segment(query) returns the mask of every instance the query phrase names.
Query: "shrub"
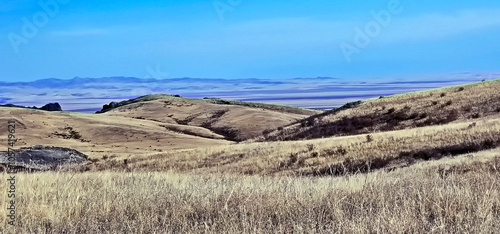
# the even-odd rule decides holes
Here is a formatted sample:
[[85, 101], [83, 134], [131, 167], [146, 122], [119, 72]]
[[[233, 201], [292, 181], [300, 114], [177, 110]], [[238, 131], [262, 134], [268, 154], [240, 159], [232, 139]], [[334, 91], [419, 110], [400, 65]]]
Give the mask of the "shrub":
[[314, 146], [313, 144], [307, 144], [307, 147], [308, 151], [313, 151], [315, 147]]
[[446, 92], [445, 94], [444, 92], [440, 94], [440, 97], [445, 97], [446, 96]]
[[472, 116], [471, 117], [475, 119], [482, 117], [481, 116], [481, 114], [477, 112], [477, 113], [472, 114]]
[[460, 87], [459, 89], [458, 87], [458, 92], [464, 91], [465, 88], [464, 87]]
[[415, 112], [411, 114], [408, 118], [409, 119], [415, 119], [419, 117], [419, 114]]
[[295, 153], [291, 153], [289, 157], [288, 166], [290, 166], [298, 161], [298, 154]]
[[336, 151], [338, 154], [345, 155], [347, 154], [347, 150], [345, 149], [341, 146], [340, 145], [337, 149], [337, 151]]
[[306, 121], [302, 121], [301, 123], [301, 127], [304, 127], [302, 128], [307, 127], [307, 122]]
[[265, 135], [267, 135], [273, 131], [270, 129], [265, 129], [267, 130], [263, 130], [262, 134]]
[[370, 135], [366, 135], [367, 142], [372, 142], [373, 141], [373, 137]]
[[423, 119], [428, 117], [428, 114], [424, 112], [425, 113], [421, 113], [419, 116], [419, 119]]
[[395, 108], [390, 108], [387, 113], [389, 114], [393, 114], [391, 113], [395, 112]]
[[447, 117], [446, 121], [449, 122], [453, 121], [458, 119], [459, 115], [458, 111], [455, 109], [454, 109], [450, 111], [448, 116]]

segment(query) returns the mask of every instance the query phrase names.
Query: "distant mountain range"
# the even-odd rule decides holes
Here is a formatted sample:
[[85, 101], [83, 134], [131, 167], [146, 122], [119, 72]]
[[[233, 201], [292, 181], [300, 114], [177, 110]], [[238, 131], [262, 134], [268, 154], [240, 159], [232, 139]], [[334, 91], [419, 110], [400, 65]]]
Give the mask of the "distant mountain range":
[[459, 73], [441, 78], [432, 77], [409, 79], [372, 79], [363, 81], [329, 77], [303, 78], [299, 77], [295, 78], [275, 80], [253, 78], [233, 79], [211, 78], [189, 78], [191, 77], [162, 79], [127, 77], [119, 76], [115, 77], [62, 79], [50, 78], [26, 82], [0, 82], [0, 104], [12, 104], [26, 106], [41, 106], [47, 103], [59, 102], [66, 110], [84, 112], [94, 112], [101, 109], [103, 105], [115, 101], [120, 101], [134, 98], [145, 95], [162, 93], [194, 98], [213, 97], [246, 101], [254, 101], [289, 105], [301, 107], [321, 109], [330, 109], [359, 99], [433, 88], [481, 80], [485, 77], [495, 78], [496, 76], [467, 73]]
[[[0, 86], [11, 87], [13, 86], [18, 87], [24, 87], [26, 86], [40, 88], [80, 88], [94, 83], [105, 84], [115, 83], [124, 84], [124, 83], [131, 84], [131, 83], [138, 84], [159, 84], [182, 83], [206, 83], [215, 84], [219, 83], [230, 84], [270, 84], [274, 85], [283, 84], [286, 82], [277, 81], [273, 81], [254, 78], [236, 79], [225, 79], [203, 78], [191, 78], [187, 77], [181, 78], [161, 79], [128, 77], [114, 77], [92, 78], [84, 78], [76, 77], [72, 79], [47, 78], [28, 82], [0, 82]], [[317, 79], [334, 79], [332, 78], [318, 77]], [[299, 80], [303, 78], [295, 78]]]

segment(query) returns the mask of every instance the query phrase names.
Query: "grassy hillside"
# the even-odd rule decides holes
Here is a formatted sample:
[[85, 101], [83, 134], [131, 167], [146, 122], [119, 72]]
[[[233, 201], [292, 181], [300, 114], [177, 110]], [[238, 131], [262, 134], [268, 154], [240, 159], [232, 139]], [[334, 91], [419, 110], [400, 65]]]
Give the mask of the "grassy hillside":
[[306, 118], [294, 124], [288, 125], [268, 133], [261, 137], [256, 139], [257, 141], [294, 140], [299, 140], [370, 133], [374, 132], [407, 129], [419, 127], [439, 125], [455, 122], [472, 120], [490, 116], [500, 116], [500, 79], [492, 81], [456, 86], [418, 92], [402, 94], [386, 97], [381, 97], [377, 99], [372, 99], [346, 106], [347, 108], [339, 110], [333, 110]]
[[155, 121], [161, 123], [200, 127], [204, 128], [223, 136], [228, 140], [237, 141], [243, 141], [261, 135], [263, 131], [285, 125], [320, 112], [311, 110], [277, 105], [231, 101], [209, 98], [211, 99], [193, 99], [178, 97], [167, 95], [151, 95], [128, 101], [123, 105], [119, 104], [119, 106], [106, 112], [103, 116], [118, 116]]
[[[40, 145], [64, 147], [76, 149], [94, 159], [100, 159], [104, 157], [130, 157], [134, 155], [143, 155], [154, 154], [177, 149], [190, 149], [200, 147], [205, 147], [232, 143], [223, 139], [224, 137], [204, 128], [192, 126], [172, 126], [152, 121], [134, 119], [117, 116], [109, 117], [100, 115], [65, 112], [50, 112], [20, 108], [0, 107], [0, 121], [5, 123], [12, 118], [16, 120], [16, 136], [18, 140], [15, 147], [22, 147]], [[0, 124], [0, 135], [7, 136], [7, 124]], [[3, 136], [0, 140], [0, 145], [7, 145], [7, 138]]]
[[316, 114], [322, 111], [303, 108], [291, 106], [272, 104], [253, 102], [246, 102], [234, 100], [230, 100], [217, 98], [213, 97], [206, 97], [202, 99], [196, 99], [192, 98], [182, 97], [178, 95], [158, 94], [154, 94], [150, 95], [147, 95], [111, 104], [105, 105], [102, 110], [96, 113], [104, 113], [113, 110], [117, 108], [135, 103], [145, 102], [154, 100], [163, 99], [177, 100], [197, 102], [203, 102], [222, 105], [234, 105], [247, 107], [258, 108], [289, 113], [295, 114], [308, 115]]

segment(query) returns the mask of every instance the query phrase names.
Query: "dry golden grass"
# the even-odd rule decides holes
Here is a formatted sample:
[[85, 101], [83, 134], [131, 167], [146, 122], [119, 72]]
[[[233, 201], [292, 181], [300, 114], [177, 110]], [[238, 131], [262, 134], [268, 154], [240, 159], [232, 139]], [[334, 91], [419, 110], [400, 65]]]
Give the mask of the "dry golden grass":
[[[500, 233], [500, 154], [497, 150], [477, 153], [474, 157], [461, 156], [444, 160], [444, 164], [433, 162], [422, 163], [392, 172], [378, 172], [340, 177], [273, 177], [206, 174], [178, 174], [170, 172], [156, 172], [130, 173], [122, 172], [60, 173], [52, 172], [28, 174], [18, 174], [18, 226], [14, 229], [7, 226], [5, 216], [0, 216], [0, 232], [6, 233], [315, 233]], [[6, 191], [5, 183], [0, 183], [0, 189]], [[0, 198], [0, 206], [5, 207], [5, 200]], [[5, 181], [7, 175], [3, 173], [1, 180]]]
[[[84, 170], [92, 170], [123, 169], [145, 171], [158, 171], [173, 170], [179, 172], [222, 172], [236, 174], [316, 174], [321, 175], [338, 174], [343, 172], [329, 172], [340, 165], [353, 166], [345, 172], [354, 172], [358, 169], [367, 171], [366, 163], [372, 163], [372, 169], [379, 167], [386, 169], [406, 166], [421, 160], [437, 159], [448, 154], [456, 154], [479, 151], [483, 149], [493, 148], [500, 145], [500, 118], [486, 118], [472, 122], [455, 123], [439, 126], [426, 127], [370, 134], [370, 141], [366, 135], [338, 137], [303, 141], [250, 143], [185, 150], [171, 151], [155, 155], [130, 157], [126, 165], [120, 160], [102, 161], [88, 167]], [[420, 151], [435, 152], [428, 156], [410, 155], [405, 157], [405, 153], [415, 153]], [[381, 166], [376, 164], [381, 162], [387, 162]], [[435, 151], [444, 155], [436, 155]]]

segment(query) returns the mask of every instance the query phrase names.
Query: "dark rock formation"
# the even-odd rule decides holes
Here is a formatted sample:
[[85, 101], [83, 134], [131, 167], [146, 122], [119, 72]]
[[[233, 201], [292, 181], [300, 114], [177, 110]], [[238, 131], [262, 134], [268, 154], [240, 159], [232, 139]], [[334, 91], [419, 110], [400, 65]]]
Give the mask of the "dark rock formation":
[[62, 108], [59, 103], [55, 102], [57, 103], [49, 103], [40, 108], [35, 107], [37, 106], [29, 107], [23, 106], [11, 104], [8, 104], [0, 105], [0, 107], [11, 107], [20, 108], [35, 109], [49, 111], [62, 111]]
[[[26, 147], [16, 150], [14, 156], [15, 160], [10, 166], [15, 168], [32, 171], [45, 170], [49, 170], [57, 168], [59, 166], [66, 166], [82, 164], [88, 162], [88, 156], [76, 150], [62, 147], [40, 146], [35, 146], [33, 147]], [[8, 152], [0, 152], [0, 165], [5, 168], [8, 164]]]
[[120, 106], [120, 104], [116, 102], [110, 102], [109, 104], [105, 104], [101, 110], [96, 112], [97, 113], [103, 113], [118, 107]]
[[59, 103], [55, 102], [57, 103], [51, 103], [47, 104], [40, 108], [39, 108], [40, 110], [53, 111], [62, 111], [62, 109]]

